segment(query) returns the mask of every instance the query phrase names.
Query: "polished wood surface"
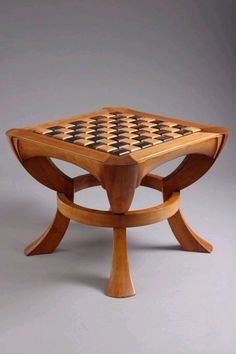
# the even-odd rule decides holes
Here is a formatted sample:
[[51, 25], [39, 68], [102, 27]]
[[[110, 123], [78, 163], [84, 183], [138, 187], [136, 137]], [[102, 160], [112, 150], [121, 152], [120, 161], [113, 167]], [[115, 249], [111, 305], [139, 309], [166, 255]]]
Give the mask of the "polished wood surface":
[[[112, 227], [114, 235], [112, 266], [106, 294], [115, 297], [127, 297], [135, 294], [129, 269], [126, 234], [126, 228], [150, 224], [167, 219], [176, 238], [184, 250], [200, 252], [212, 252], [212, 246], [192, 231], [185, 221], [179, 206], [180, 192], [195, 182], [209, 170], [219, 155], [227, 139], [228, 133], [224, 127], [212, 127], [207, 125], [175, 119], [138, 111], [125, 107], [104, 107], [98, 111], [48, 123], [17, 129], [12, 129], [6, 132], [14, 152], [23, 167], [38, 181], [47, 187], [57, 192], [57, 210], [54, 220], [47, 230], [35, 241], [25, 249], [25, 255], [33, 255], [53, 252], [59, 244], [68, 226], [70, 219], [86, 224], [104, 227]], [[82, 120], [84, 125], [79, 129], [88, 129], [83, 137], [82, 143], [87, 139], [91, 128], [91, 116], [108, 116], [107, 125], [103, 127], [102, 145], [113, 146], [111, 141], [114, 127], [109, 124], [109, 112], [118, 112], [124, 116], [128, 117], [125, 128], [126, 135], [122, 138], [127, 150], [124, 155], [114, 155], [114, 149], [107, 148], [99, 149], [101, 145], [95, 144], [93, 149], [85, 146], [72, 139], [71, 143], [66, 141], [65, 134], [71, 134], [71, 130], [76, 129], [71, 123]], [[98, 185], [105, 189], [110, 205], [110, 211], [101, 211], [83, 207], [73, 202], [74, 192]], [[163, 193], [164, 203], [151, 208], [129, 211], [136, 188], [142, 185], [156, 189]], [[69, 162], [86, 170], [89, 174], [71, 178], [60, 171], [50, 158], [55, 158]], [[149, 173], [155, 168], [169, 161], [182, 156], [186, 156], [180, 165], [171, 173], [163, 178]], [[136, 149], [137, 129], [133, 133], [134, 116], [144, 116], [145, 144], [144, 148]], [[156, 126], [158, 118], [169, 129], [168, 133], [173, 139], [161, 140], [159, 136], [161, 128]], [[193, 133], [176, 138], [176, 129], [185, 132], [186, 127], [191, 127]], [[53, 134], [58, 134], [58, 139], [53, 138]], [[45, 128], [52, 136], [45, 134]], [[59, 133], [53, 130], [61, 129]], [[74, 136], [78, 133], [74, 131]]]
[[127, 248], [126, 233], [126, 228], [114, 228], [113, 249], [113, 255], [111, 272], [107, 290], [106, 291], [106, 295], [113, 297], [127, 297], [135, 295], [135, 291], [132, 282], [129, 270], [129, 265]]
[[70, 219], [66, 217], [57, 210], [56, 214], [52, 223], [45, 232], [41, 236], [26, 247], [24, 251], [25, 255], [29, 256], [34, 255], [51, 253], [56, 249], [63, 237], [68, 227], [70, 220]]

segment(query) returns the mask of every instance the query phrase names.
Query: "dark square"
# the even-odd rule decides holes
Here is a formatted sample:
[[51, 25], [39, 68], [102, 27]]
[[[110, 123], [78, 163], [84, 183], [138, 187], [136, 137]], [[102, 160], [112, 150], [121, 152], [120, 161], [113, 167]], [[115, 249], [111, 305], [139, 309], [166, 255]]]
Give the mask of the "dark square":
[[159, 124], [155, 124], [154, 126], [153, 124], [151, 128], [154, 129], [161, 129], [162, 127], [163, 126]]
[[76, 130], [84, 128], [81, 126], [73, 126], [68, 128], [68, 129], [72, 130]]
[[142, 149], [147, 147], [151, 147], [152, 145], [152, 144], [145, 142], [141, 142], [133, 145], [136, 146], [143, 148]]
[[[107, 132], [101, 129], [98, 129], [96, 132], [97, 135], [102, 136], [102, 134], [106, 133]], [[93, 133], [87, 133], [90, 134], [95, 134]]]
[[82, 134], [82, 132], [76, 131], [71, 131], [73, 132], [69, 132], [68, 135], [72, 135], [73, 136], [77, 135]]
[[116, 129], [116, 130], [111, 133], [114, 135], [118, 135], [123, 134], [118, 132], [120, 131]]
[[157, 134], [162, 135], [168, 133], [170, 133], [170, 131], [164, 129], [160, 129], [162, 130], [158, 130], [158, 131], [154, 133]]
[[188, 135], [192, 134], [192, 131], [184, 129], [182, 129], [178, 131], [175, 133], [182, 135]]
[[119, 142], [112, 144], [111, 145], [117, 148], [119, 148], [123, 146], [128, 145], [127, 143]]
[[81, 120], [76, 121], [70, 122], [68, 123], [70, 124], [76, 125], [85, 124], [85, 121]]
[[140, 118], [141, 119], [136, 120], [138, 119], [135, 120], [136, 124], [144, 124], [148, 122], [144, 119]]
[[125, 149], [118, 149], [114, 151], [111, 151], [111, 154], [119, 156], [125, 155], [130, 153], [130, 151]]
[[116, 132], [112, 132], [112, 134], [116, 134], [117, 135], [126, 133], [128, 132], [122, 129], [124, 128], [119, 129], [118, 127], [116, 130]]
[[96, 125], [93, 125], [89, 126], [89, 129], [96, 129], [97, 126]]
[[116, 121], [122, 121], [120, 120], [124, 121], [125, 120], [123, 119], [127, 117], [123, 115], [119, 115], [115, 116]]
[[147, 128], [147, 125], [141, 124], [137, 126], [138, 131], [139, 130], [143, 130], [141, 129]]
[[151, 123], [161, 124], [159, 123], [164, 123], [164, 121], [156, 119], [157, 120], [155, 120]]
[[104, 138], [100, 136], [96, 136], [92, 138], [90, 138], [88, 139], [96, 142], [103, 139]]
[[64, 128], [64, 126], [51, 126], [53, 127], [49, 127], [46, 129], [55, 130]]
[[80, 140], [80, 139], [76, 137], [74, 137], [65, 139], [63, 140], [67, 142], [74, 143], [76, 141]]
[[120, 115], [116, 120], [117, 125], [118, 124], [127, 123], [126, 119], [120, 118]]
[[142, 116], [140, 115], [134, 115], [129, 117], [129, 118], [135, 119], [142, 118]]
[[85, 146], [88, 146], [90, 148], [96, 149], [96, 148], [105, 144], [102, 143], [97, 142], [93, 143]]
[[123, 135], [119, 135], [121, 134], [117, 135], [115, 136], [117, 137], [114, 137], [111, 139], [108, 140], [114, 140], [114, 142], [117, 141], [118, 142], [123, 139], [127, 139], [127, 137]]
[[165, 124], [159, 124], [156, 126], [154, 126], [154, 128], [157, 127], [157, 129], [163, 130], [161, 129], [166, 129], [170, 128], [170, 126]]
[[166, 135], [162, 135], [162, 136], [155, 139], [160, 140], [164, 142], [164, 141], [168, 141], [173, 139], [173, 137]]
[[141, 142], [143, 140], [148, 139], [148, 136], [142, 135], [139, 136], [134, 138], [134, 140], [137, 140]]
[[182, 129], [186, 128], [186, 126], [178, 124], [176, 125], [174, 125], [173, 128]]
[[53, 136], [60, 134], [60, 132], [56, 131], [52, 131], [54, 132], [46, 133], [46, 135]]
[[133, 119], [128, 121], [132, 124], [138, 125], [139, 123], [139, 121], [135, 119]]
[[116, 129], [120, 130], [125, 129], [129, 128], [126, 126], [128, 125], [122, 124], [117, 124]]

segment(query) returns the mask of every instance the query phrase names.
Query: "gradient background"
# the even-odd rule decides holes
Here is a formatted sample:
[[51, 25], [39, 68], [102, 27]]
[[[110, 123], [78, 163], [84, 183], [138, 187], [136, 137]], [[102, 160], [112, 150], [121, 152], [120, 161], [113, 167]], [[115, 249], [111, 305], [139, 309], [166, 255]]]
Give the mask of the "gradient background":
[[[1, 93], [0, 97], [1, 129], [0, 149], [1, 153], [0, 260], [0, 354], [50, 353], [63, 354], [118, 354], [122, 353], [149, 354], [236, 354], [236, 287], [235, 280], [236, 262], [235, 258], [236, 236], [235, 192], [236, 114], [236, 2], [227, 0], [127, 1], [83, 1], [39, 1], [0, 1], [0, 61]], [[149, 112], [216, 125], [229, 127], [231, 137], [216, 164], [200, 181], [182, 193], [182, 207], [192, 228], [216, 247], [211, 255], [181, 251], [166, 222], [128, 230], [130, 265], [137, 296], [129, 299], [113, 299], [103, 295], [110, 269], [112, 244], [112, 230], [92, 227], [72, 223], [58, 251], [51, 255], [28, 257], [23, 256], [23, 248], [40, 234], [49, 223], [55, 209], [55, 194], [36, 182], [17, 162], [4, 135], [5, 130], [81, 113], [112, 105], [123, 105]], [[81, 204], [106, 209], [108, 205], [104, 191], [97, 188], [81, 192], [79, 199]], [[147, 207], [161, 201], [159, 193], [140, 187], [135, 197], [133, 208]], [[65, 163], [58, 164], [72, 176], [84, 171]], [[158, 169], [158, 173], [172, 171], [175, 162]]]

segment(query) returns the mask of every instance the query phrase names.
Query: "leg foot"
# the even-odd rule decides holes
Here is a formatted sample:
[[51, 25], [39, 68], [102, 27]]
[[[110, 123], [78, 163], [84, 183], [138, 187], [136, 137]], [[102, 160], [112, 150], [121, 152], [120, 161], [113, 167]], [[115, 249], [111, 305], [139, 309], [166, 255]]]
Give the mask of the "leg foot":
[[[170, 195], [173, 191], [179, 191], [187, 187], [196, 181], [207, 172], [214, 162], [215, 158], [209, 156], [198, 154], [192, 154], [187, 156], [178, 167], [172, 173], [167, 176], [163, 178], [163, 189], [162, 189], [164, 201], [167, 200]], [[183, 217], [179, 209], [178, 212], [174, 215], [168, 219], [169, 224], [176, 238], [184, 250], [189, 251], [210, 253], [213, 249], [212, 245], [200, 237], [195, 233], [191, 229], [186, 222]]]
[[135, 295], [135, 293], [129, 271], [128, 255], [127, 251], [126, 234], [126, 229], [116, 228], [114, 230], [113, 252], [113, 256], [111, 273], [107, 290], [106, 295], [113, 297], [129, 297]]
[[57, 211], [54, 219], [52, 223], [44, 233], [37, 239], [25, 248], [24, 252], [27, 256], [43, 254], [52, 253], [57, 247], [62, 239], [69, 224], [70, 220], [63, 215], [58, 211]]
[[206, 241], [200, 237], [195, 233], [191, 229], [187, 224], [184, 219], [180, 211], [180, 210], [174, 215], [168, 219], [169, 224], [176, 238], [184, 250], [188, 251], [201, 252], [209, 253], [213, 250], [213, 246]]

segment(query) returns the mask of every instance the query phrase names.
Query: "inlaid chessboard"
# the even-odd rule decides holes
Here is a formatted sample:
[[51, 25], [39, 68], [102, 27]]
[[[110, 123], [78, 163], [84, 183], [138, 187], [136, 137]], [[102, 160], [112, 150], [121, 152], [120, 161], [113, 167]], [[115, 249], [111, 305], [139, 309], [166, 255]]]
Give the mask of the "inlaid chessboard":
[[170, 119], [166, 120], [158, 119], [154, 116], [153, 117], [142, 115], [132, 114], [116, 111], [100, 115], [82, 116], [75, 120], [65, 120], [53, 125], [46, 124], [37, 126], [34, 132], [45, 135], [49, 137], [62, 140], [67, 143], [71, 143], [109, 153], [114, 155], [121, 156], [143, 149], [144, 149], [192, 134], [201, 130], [200, 128], [186, 125], [179, 124], [175, 121]]

